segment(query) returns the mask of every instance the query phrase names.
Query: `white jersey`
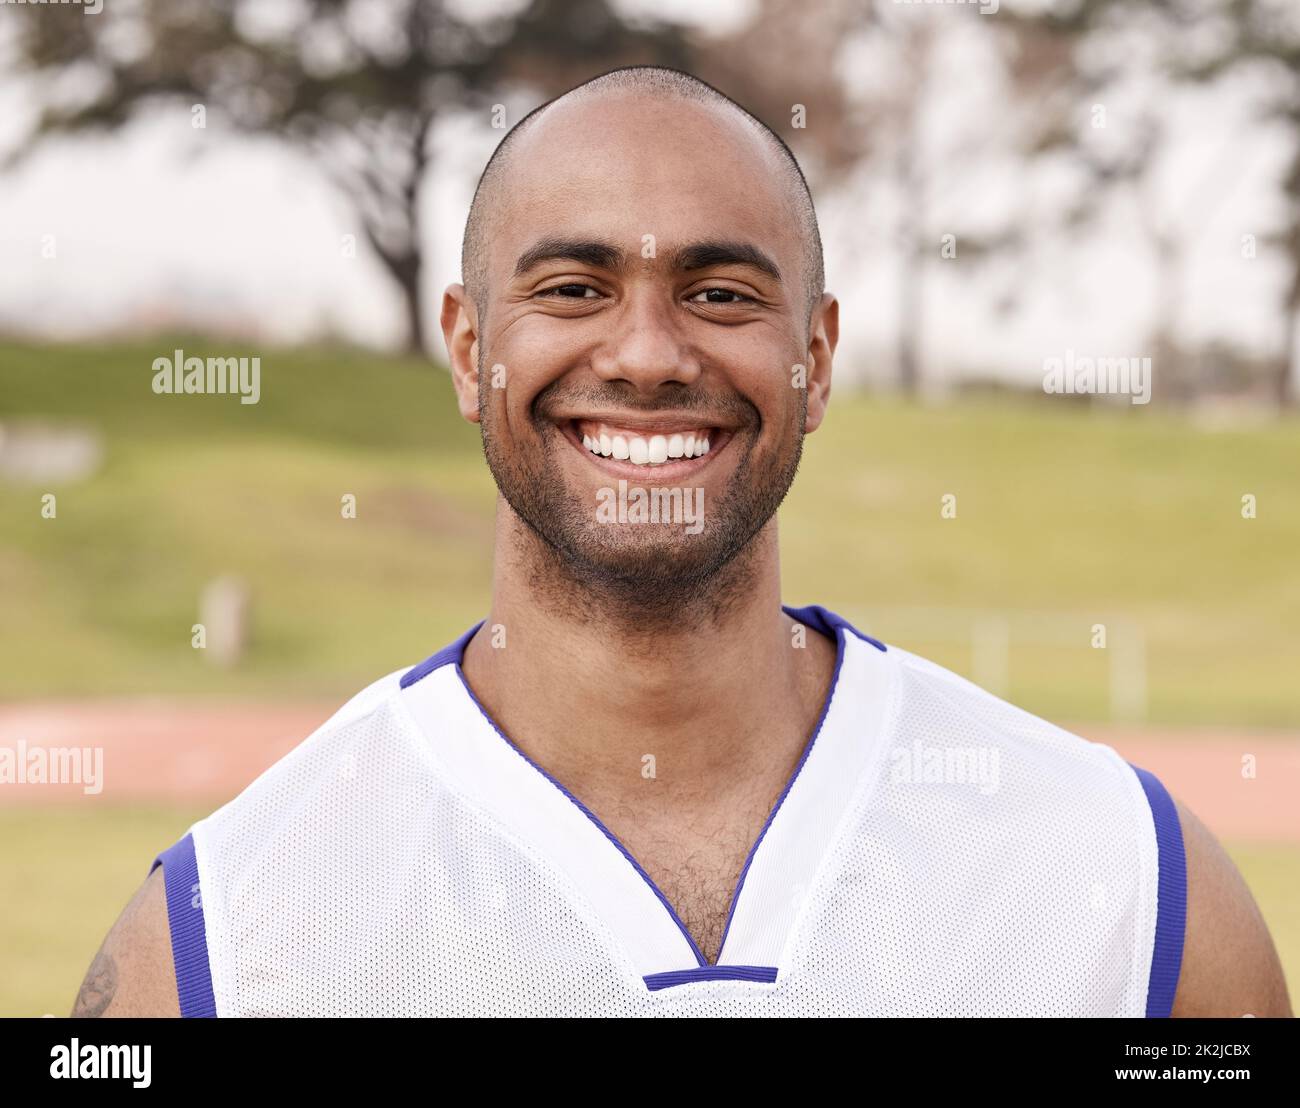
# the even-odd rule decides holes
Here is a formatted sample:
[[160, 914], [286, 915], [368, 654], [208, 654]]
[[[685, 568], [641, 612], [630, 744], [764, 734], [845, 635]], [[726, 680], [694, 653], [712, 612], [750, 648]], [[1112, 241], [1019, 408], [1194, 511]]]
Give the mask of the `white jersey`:
[[595, 815], [514, 745], [486, 713], [466, 683], [460, 663], [472, 630], [422, 664], [374, 683], [228, 804], [201, 821], [153, 863], [163, 865], [177, 982], [183, 1016], [567, 1015], [1156, 1016], [1169, 1015], [1182, 955], [1186, 882], [1181, 831], [1171, 798], [1151, 774], [1131, 766], [1109, 746], [1086, 741], [1008, 704], [933, 663], [864, 636], [839, 617], [816, 606], [785, 611], [838, 644], [834, 678], [820, 722], [742, 869], [716, 964], [708, 964], [662, 891]]

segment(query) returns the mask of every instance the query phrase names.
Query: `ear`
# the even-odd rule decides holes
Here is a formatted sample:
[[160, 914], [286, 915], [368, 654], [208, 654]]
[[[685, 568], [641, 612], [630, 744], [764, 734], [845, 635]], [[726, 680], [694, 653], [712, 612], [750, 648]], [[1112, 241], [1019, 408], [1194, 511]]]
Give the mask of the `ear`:
[[823, 294], [813, 313], [807, 362], [807, 408], [805, 434], [815, 431], [824, 418], [829, 401], [833, 356], [838, 340], [838, 300], [828, 292]]
[[479, 350], [478, 315], [476, 307], [462, 284], [456, 283], [448, 286], [444, 293], [440, 317], [440, 323], [448, 353], [448, 360], [461, 414], [470, 422], [479, 422], [479, 403], [478, 360]]

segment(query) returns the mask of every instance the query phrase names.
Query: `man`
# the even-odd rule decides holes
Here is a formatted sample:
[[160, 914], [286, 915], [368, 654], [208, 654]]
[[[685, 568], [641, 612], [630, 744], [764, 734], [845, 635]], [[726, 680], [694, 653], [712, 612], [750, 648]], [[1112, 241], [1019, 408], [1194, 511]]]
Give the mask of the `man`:
[[492, 605], [485, 621], [423, 663], [382, 679], [163, 855], [104, 943], [76, 1008], [109, 1015], [649, 1014], [1080, 1015], [1288, 1015], [1289, 1002], [1272, 941], [1240, 876], [1211, 835], [1154, 777], [906, 652], [875, 641], [825, 609], [781, 607], [775, 513], [795, 475], [804, 434], [818, 429], [827, 407], [840, 306], [823, 288], [820, 235], [803, 175], [781, 140], [716, 90], [678, 71], [639, 67], [606, 74], [545, 105], [509, 133], [483, 174], [466, 229], [462, 285], [446, 290], [441, 317], [461, 413], [481, 426], [486, 457], [499, 488]]

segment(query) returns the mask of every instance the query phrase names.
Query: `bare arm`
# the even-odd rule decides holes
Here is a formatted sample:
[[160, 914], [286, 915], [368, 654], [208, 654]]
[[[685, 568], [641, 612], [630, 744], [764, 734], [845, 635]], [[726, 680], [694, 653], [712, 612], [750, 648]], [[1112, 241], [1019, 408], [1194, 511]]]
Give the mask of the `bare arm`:
[[1190, 810], [1174, 799], [1183, 833], [1187, 867], [1187, 921], [1182, 966], [1171, 1014], [1175, 1017], [1288, 1017], [1292, 1015], [1286, 984], [1275, 948], [1265, 922], [1241, 874], [1212, 833]]
[[180, 1016], [173, 962], [162, 867], [158, 867], [146, 879], [110, 930], [88, 971], [71, 1013], [73, 1017]]

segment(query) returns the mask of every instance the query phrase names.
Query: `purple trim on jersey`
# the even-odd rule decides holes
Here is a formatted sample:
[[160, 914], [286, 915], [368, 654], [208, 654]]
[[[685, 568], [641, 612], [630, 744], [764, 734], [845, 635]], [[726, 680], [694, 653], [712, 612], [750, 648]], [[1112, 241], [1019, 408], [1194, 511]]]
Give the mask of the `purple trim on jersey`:
[[818, 605], [810, 605], [802, 608], [783, 607], [784, 612], [798, 621], [812, 626], [828, 637], [835, 638], [837, 631], [841, 628], [850, 632], [860, 639], [874, 646], [882, 652], [888, 652], [885, 643], [864, 634], [842, 617]]
[[707, 965], [691, 969], [658, 973], [645, 976], [644, 981], [650, 992], [699, 981], [742, 981], [764, 983], [774, 983], [777, 977], [778, 967], [770, 967], [733, 965]]
[[[723, 951], [746, 878], [757, 852], [786, 797], [802, 769], [822, 729], [839, 682], [840, 673], [845, 653], [843, 631], [847, 629], [864, 638], [846, 621], [818, 605], [797, 609], [783, 606], [783, 611], [797, 622], [810, 625], [816, 630], [834, 639], [836, 643], [836, 658], [831, 683], [817, 723], [788, 782], [776, 802], [748, 855], [732, 898], [719, 950]], [[883, 650], [885, 646], [868, 639]]]
[[[462, 665], [465, 648], [485, 620], [478, 623], [459, 638], [406, 673], [399, 682], [403, 690], [442, 666], [453, 664], [466, 692], [486, 721], [509, 746], [580, 809], [629, 862], [659, 900], [687, 942], [698, 963], [699, 970], [718, 969], [710, 965], [668, 899], [641, 865], [599, 818], [554, 777], [525, 754], [502, 730], [480, 702], [465, 678]], [[884, 644], [863, 634], [841, 617], [817, 605], [800, 608], [783, 607], [783, 611], [798, 622], [809, 625], [836, 642], [837, 654], [832, 680], [817, 724], [792, 774], [751, 849], [734, 890], [719, 952], [723, 949], [746, 877], [757, 850], [810, 753], [827, 715], [837, 686], [844, 655], [843, 631], [849, 631], [882, 651], [887, 650]], [[697, 970], [650, 975], [656, 979], [679, 973], [691, 974]], [[754, 967], [739, 967], [750, 971]]]
[[1187, 893], [1186, 864], [1182, 831], [1176, 807], [1168, 792], [1154, 774], [1129, 763], [1142, 785], [1152, 812], [1154, 822], [1158, 856], [1157, 917], [1148, 988], [1146, 1018], [1165, 1018], [1170, 1017], [1180, 972], [1184, 944]]
[[468, 642], [483, 624], [486, 620], [481, 620], [456, 640], [405, 673], [400, 680], [400, 687], [404, 689], [417, 682], [441, 666], [452, 663], [460, 665]]
[[[842, 627], [883, 652], [888, 649], [883, 643], [862, 633], [841, 617], [818, 605], [811, 605], [801, 608], [783, 606], [783, 611], [798, 621], [810, 625], [830, 638], [836, 638], [838, 629]], [[400, 686], [403, 690], [442, 666], [453, 663], [461, 666], [465, 649], [469, 641], [486, 621], [482, 619], [457, 639], [406, 672], [400, 680]]]
[[182, 839], [156, 857], [150, 869], [150, 874], [161, 864], [164, 869], [164, 882], [174, 966], [181, 1017], [186, 1018], [217, 1017], [206, 940], [205, 920], [201, 900], [197, 864], [192, 834], [187, 833]]
[[458, 658], [455, 662], [456, 672], [466, 692], [484, 718], [504, 741], [531, 766], [574, 803], [621, 853], [656, 895], [688, 943], [700, 966], [707, 966], [707, 961], [671, 904], [650, 876], [612, 832], [600, 821], [598, 817], [561, 783], [537, 763], [527, 756], [503, 731], [487, 711], [469, 686]]

